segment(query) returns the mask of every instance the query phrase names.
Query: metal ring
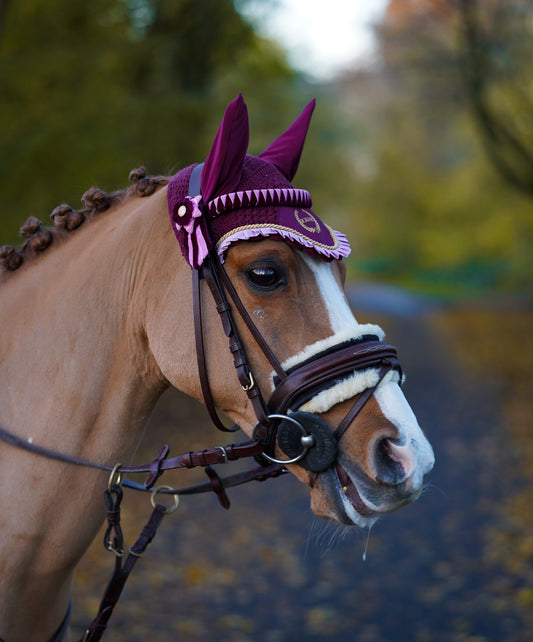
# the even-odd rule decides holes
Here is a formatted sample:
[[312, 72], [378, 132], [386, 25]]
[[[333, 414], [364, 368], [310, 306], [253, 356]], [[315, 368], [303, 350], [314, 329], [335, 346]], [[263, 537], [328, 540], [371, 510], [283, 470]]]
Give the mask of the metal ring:
[[[262, 454], [266, 459], [274, 463], [283, 464], [289, 464], [296, 463], [302, 459], [307, 453], [310, 447], [314, 444], [314, 439], [312, 443], [304, 442], [304, 438], [311, 436], [297, 420], [287, 415], [273, 414], [267, 416], [267, 419], [276, 419], [287, 420], [297, 426], [302, 433], [302, 452], [297, 456], [291, 459], [287, 459], [281, 460], [270, 456], [264, 452]], [[256, 429], [259, 425], [259, 421], [254, 427], [252, 435], [255, 439], [255, 433]]]
[[112, 486], [117, 485], [121, 486], [122, 480], [122, 473], [118, 471], [122, 463], [117, 463], [113, 468], [112, 472], [110, 474], [108, 482], [108, 490], [111, 494], [112, 490]]
[[[151, 503], [154, 509], [156, 506], [156, 497], [159, 492], [163, 490], [171, 491], [174, 489], [170, 486], [165, 485], [161, 485], [154, 488], [151, 493], [150, 498]], [[172, 495], [173, 497], [173, 504], [170, 506], [165, 508], [163, 512], [165, 514], [169, 514], [174, 512], [178, 508], [179, 502], [179, 496], [176, 492]]]

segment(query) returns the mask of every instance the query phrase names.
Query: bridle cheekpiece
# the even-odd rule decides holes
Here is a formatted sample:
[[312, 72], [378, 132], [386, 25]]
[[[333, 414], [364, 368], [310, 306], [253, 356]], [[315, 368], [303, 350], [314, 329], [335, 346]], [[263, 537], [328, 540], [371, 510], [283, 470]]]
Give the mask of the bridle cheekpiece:
[[[311, 211], [312, 201], [308, 191], [296, 188], [290, 183], [297, 169], [315, 101], [308, 105], [293, 125], [257, 157], [247, 155], [248, 137], [248, 117], [245, 103], [240, 95], [228, 107], [206, 161], [181, 170], [169, 183], [167, 197], [172, 225], [184, 257], [192, 268], [194, 320], [198, 369], [205, 404], [214, 423], [220, 430], [233, 431], [239, 427], [227, 428], [218, 416], [209, 383], [203, 334], [200, 289], [203, 279], [207, 283], [219, 313], [241, 387], [252, 403], [257, 420], [252, 436], [263, 444], [263, 456], [269, 461], [282, 465], [297, 463], [316, 473], [327, 469], [335, 462], [340, 438], [389, 370], [400, 370], [395, 348], [373, 336], [356, 337], [285, 371], [250, 317], [223, 266], [225, 253], [231, 244], [257, 237], [276, 235], [292, 246], [325, 260], [341, 259], [350, 253], [349, 243], [344, 235], [331, 229]], [[298, 410], [301, 405], [319, 391], [334, 385], [355, 372], [374, 368], [378, 373], [377, 382], [363, 391], [344, 420], [334, 433], [320, 416]], [[265, 399], [252, 372], [234, 318], [235, 312], [241, 317], [274, 371], [274, 390], [269, 399]], [[278, 459], [275, 455], [276, 440], [288, 458]]]

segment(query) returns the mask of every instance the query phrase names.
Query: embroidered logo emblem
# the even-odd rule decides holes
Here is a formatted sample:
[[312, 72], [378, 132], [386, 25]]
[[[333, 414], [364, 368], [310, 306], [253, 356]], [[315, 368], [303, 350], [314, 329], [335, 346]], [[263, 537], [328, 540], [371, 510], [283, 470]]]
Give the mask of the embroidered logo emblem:
[[305, 210], [295, 210], [294, 215], [298, 223], [306, 230], [311, 233], [316, 233], [320, 232], [320, 225], [318, 220], [309, 212]]

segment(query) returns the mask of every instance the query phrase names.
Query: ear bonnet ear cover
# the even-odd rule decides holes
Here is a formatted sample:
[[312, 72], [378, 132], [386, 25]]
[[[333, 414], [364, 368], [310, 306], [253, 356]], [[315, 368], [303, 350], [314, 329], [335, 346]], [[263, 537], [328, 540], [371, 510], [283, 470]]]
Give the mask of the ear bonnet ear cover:
[[294, 188], [291, 182], [297, 170], [315, 102], [311, 101], [293, 124], [258, 156], [247, 155], [249, 132], [248, 111], [240, 94], [227, 108], [211, 149], [201, 169], [200, 189], [191, 186], [199, 184], [197, 180], [190, 181], [195, 165], [182, 169], [169, 182], [167, 194], [168, 206], [173, 228], [185, 258], [194, 269], [199, 267], [214, 245], [222, 262], [225, 252], [232, 243], [258, 237], [276, 235], [288, 243], [325, 260], [339, 259], [350, 254], [350, 246], [344, 235], [331, 229], [318, 218], [311, 209], [312, 203], [309, 192]]

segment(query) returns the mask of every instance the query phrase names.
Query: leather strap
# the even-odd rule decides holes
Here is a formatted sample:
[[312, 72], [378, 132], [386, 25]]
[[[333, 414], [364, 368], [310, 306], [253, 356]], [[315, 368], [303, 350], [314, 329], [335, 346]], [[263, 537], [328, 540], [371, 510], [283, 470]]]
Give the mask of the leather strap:
[[[266, 412], [266, 405], [263, 399], [259, 388], [254, 380], [247, 362], [246, 355], [231, 313], [231, 309], [219, 280], [219, 274], [224, 272], [215, 249], [213, 249], [203, 262], [203, 272], [216, 303], [234, 360], [237, 375], [243, 389], [251, 401], [260, 427], [256, 434], [262, 439], [266, 439], [271, 433]], [[193, 290], [195, 329], [198, 368], [202, 391], [207, 409], [213, 422], [217, 428], [226, 432], [232, 432], [239, 428], [235, 426], [229, 429], [224, 426], [216, 411], [209, 384], [202, 333], [200, 286], [200, 274], [199, 270], [193, 270]], [[188, 195], [193, 198], [201, 194], [201, 178], [203, 163], [195, 166], [189, 179]], [[279, 376], [283, 376], [283, 371], [254, 325], [252, 333], [269, 358], [274, 360]], [[252, 323], [228, 279], [226, 279], [235, 295], [234, 301], [240, 304], [239, 311], [248, 325]]]
[[201, 194], [201, 176], [204, 163], [198, 163], [194, 168], [189, 179], [189, 185], [188, 194], [191, 198]]
[[[261, 453], [262, 449], [261, 444], [255, 440], [246, 442], [217, 447], [213, 449], [206, 449], [201, 451], [185, 453], [161, 462], [160, 470], [163, 471], [181, 468], [186, 468], [203, 467], [218, 464], [222, 464], [244, 458], [253, 457]], [[143, 464], [136, 466], [128, 466], [120, 467], [119, 472], [124, 474], [150, 472], [150, 465]]]
[[[261, 466], [223, 477], [219, 477], [221, 487], [225, 489], [234, 487], [252, 481], [264, 481], [270, 478], [276, 477], [287, 472], [282, 464], [272, 464], [267, 466]], [[159, 494], [178, 495], [192, 495], [212, 491], [213, 487], [212, 482], [206, 481], [183, 487], [169, 488], [160, 488]], [[146, 490], [143, 484], [137, 483], [127, 479], [123, 479], [122, 485], [133, 490], [142, 491]]]
[[[234, 432], [240, 428], [234, 425], [233, 427], [227, 428], [218, 415], [212, 395], [208, 377], [203, 336], [203, 328], [200, 283], [202, 276], [202, 268], [198, 269], [192, 269], [192, 282], [193, 304], [194, 326], [196, 350], [198, 370], [202, 393], [205, 405], [212, 421], [217, 428], [224, 432]], [[193, 197], [201, 194], [201, 174], [204, 163], [200, 163], [194, 167], [189, 180], [188, 196]]]
[[217, 269], [224, 287], [228, 293], [240, 316], [245, 323], [257, 344], [273, 368], [280, 380], [285, 379], [287, 375], [278, 360], [253, 322], [236, 291], [222, 264], [218, 264]]
[[348, 428], [367, 402], [371, 397], [385, 376], [391, 369], [393, 365], [383, 365], [379, 372], [378, 381], [374, 386], [363, 391], [358, 398], [346, 416], [334, 432], [336, 440], [339, 441]]
[[150, 517], [134, 545], [130, 547], [128, 556], [122, 564], [123, 558], [117, 555], [114, 570], [100, 604], [98, 612], [80, 642], [96, 642], [101, 639], [108, 622], [119, 599], [126, 582], [137, 561], [143, 554], [155, 535], [167, 509], [157, 503]]
[[268, 403], [269, 412], [284, 412], [291, 408], [304, 395], [311, 392], [319, 386], [345, 376], [355, 371], [380, 366], [385, 362], [390, 363], [392, 368], [400, 370], [396, 349], [390, 344], [380, 341], [367, 341], [334, 351], [305, 364], [289, 373], [285, 379], [279, 382], [271, 396]]
[[[232, 444], [222, 447], [183, 454], [169, 459], [162, 460], [160, 454], [156, 458], [158, 474], [168, 470], [220, 464], [244, 458], [253, 457], [262, 453], [262, 446], [256, 439], [245, 443]], [[96, 463], [51, 450], [17, 436], [0, 426], [0, 440], [12, 446], [53, 460], [110, 472], [114, 470], [113, 466]], [[148, 479], [153, 479], [154, 462], [130, 466], [120, 466], [118, 470], [121, 474], [136, 473], [150, 473]]]
[[217, 428], [224, 432], [234, 432], [240, 428], [237, 426], [227, 428], [220, 419], [216, 410], [209, 383], [203, 336], [202, 310], [200, 285], [201, 275], [200, 270], [192, 269], [192, 276], [193, 307], [195, 339], [198, 371], [204, 403], [212, 421]]
[[[116, 485], [106, 491], [106, 499], [109, 508], [112, 504], [112, 510], [107, 510], [108, 528], [104, 542], [109, 549], [107, 539], [112, 531], [116, 534], [112, 550], [119, 553], [116, 557], [114, 570], [103, 596], [97, 613], [80, 642], [96, 642], [101, 639], [115, 607], [119, 600], [127, 580], [135, 565], [155, 536], [164, 516], [168, 511], [163, 505], [156, 504], [149, 520], [142, 530], [135, 544], [129, 548], [129, 553], [125, 559], [122, 555], [123, 547], [122, 532], [120, 528], [120, 504], [122, 497], [120, 486]], [[206, 471], [211, 481], [206, 483], [215, 491], [223, 507], [229, 509], [230, 503], [225, 492], [225, 488], [247, 482], [253, 479], [260, 481], [276, 477], [285, 472], [283, 466], [277, 464], [266, 468], [258, 468], [253, 471], [246, 471], [225, 479], [220, 478], [214, 469], [207, 467]], [[199, 484], [188, 489], [188, 494], [202, 491], [207, 484]], [[49, 642], [60, 642], [60, 638], [55, 637]], [[66, 620], [68, 624], [69, 611]], [[157, 492], [164, 492], [163, 488]]]
[[238, 379], [251, 402], [259, 425], [259, 429], [256, 434], [261, 441], [265, 440], [271, 435], [270, 424], [267, 415], [266, 406], [259, 387], [253, 377], [247, 359], [245, 350], [240, 338], [232, 313], [231, 307], [219, 279], [221, 265], [216, 255], [209, 255], [203, 267], [203, 273], [219, 312], [224, 331], [228, 339], [229, 347], [233, 357]]

